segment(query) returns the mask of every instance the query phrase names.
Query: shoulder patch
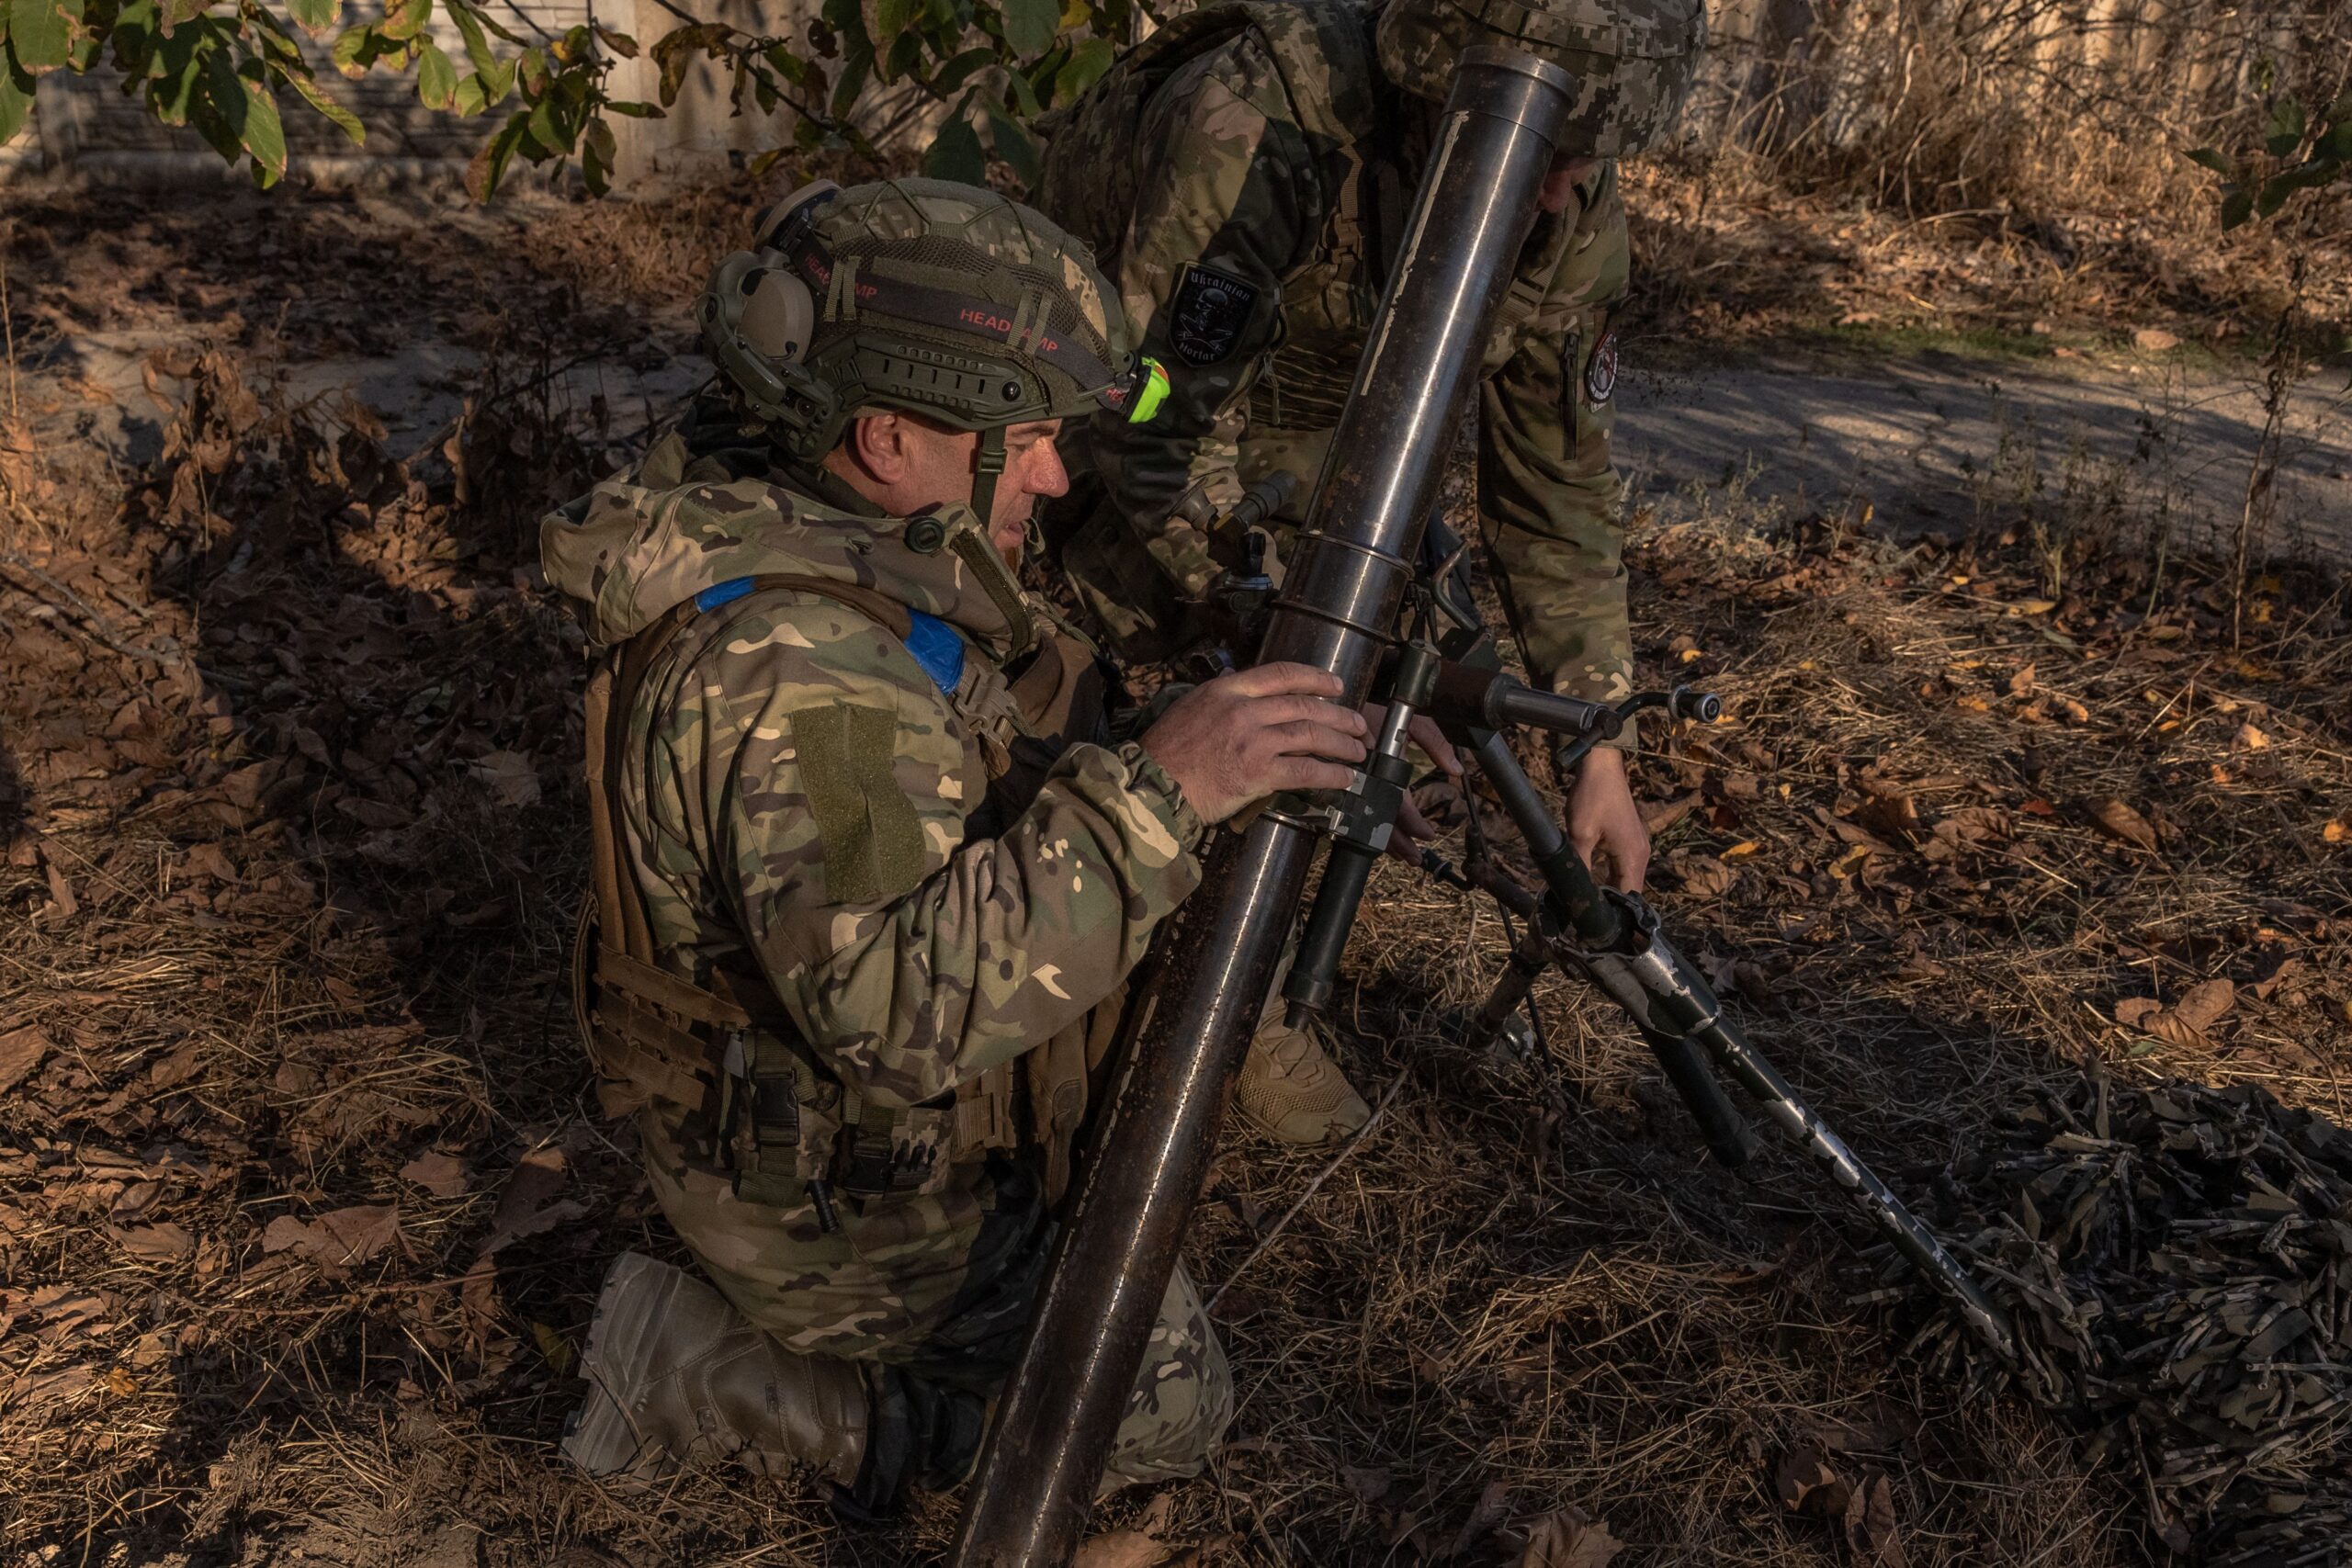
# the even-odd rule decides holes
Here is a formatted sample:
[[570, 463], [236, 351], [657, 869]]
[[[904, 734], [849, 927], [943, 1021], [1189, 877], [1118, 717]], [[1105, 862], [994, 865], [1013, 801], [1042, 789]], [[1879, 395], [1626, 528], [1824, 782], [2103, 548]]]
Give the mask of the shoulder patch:
[[944, 695], [952, 696], [960, 682], [966, 658], [966, 646], [962, 637], [949, 624], [924, 612], [910, 610], [910, 629], [904, 646]]
[[847, 702], [799, 709], [788, 716], [802, 786], [816, 822], [823, 866], [826, 901], [837, 905], [868, 904], [897, 897], [910, 889], [922, 876], [925, 841], [915, 808], [897, 783], [892, 767], [898, 731], [896, 714], [887, 709]]
[[1594, 346], [1587, 364], [1584, 378], [1586, 393], [1589, 401], [1597, 405], [1607, 403], [1612, 397], [1619, 372], [1618, 333], [1612, 329], [1604, 333]]
[[1195, 262], [1187, 264], [1171, 299], [1170, 314], [1170, 346], [1177, 357], [1192, 367], [1205, 367], [1222, 361], [1231, 354], [1252, 313], [1260, 290], [1257, 286], [1217, 268]]

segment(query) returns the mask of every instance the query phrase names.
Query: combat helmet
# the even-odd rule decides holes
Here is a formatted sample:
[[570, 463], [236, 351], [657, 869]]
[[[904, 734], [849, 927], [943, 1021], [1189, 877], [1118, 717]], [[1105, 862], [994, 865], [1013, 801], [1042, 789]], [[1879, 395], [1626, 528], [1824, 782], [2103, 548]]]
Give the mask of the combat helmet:
[[1419, 96], [1442, 102], [1448, 95], [1458, 57], [1469, 47], [1487, 45], [1520, 49], [1565, 68], [1580, 87], [1558, 150], [1566, 155], [1613, 158], [1635, 155], [1656, 144], [1672, 129], [1687, 95], [1706, 39], [1702, 0], [1389, 0], [1377, 23], [1376, 46], [1382, 69], [1396, 85]]
[[726, 257], [704, 294], [698, 311], [706, 348], [748, 412], [796, 458], [812, 464], [834, 447], [856, 414], [874, 408], [898, 409], [982, 436], [971, 505], [985, 519], [1005, 461], [1005, 426], [1108, 410], [1136, 421], [1151, 417], [1167, 383], [1156, 364], [1135, 354], [1123, 311], [1086, 245], [1033, 210], [982, 188], [928, 179], [902, 179], [843, 188], [824, 181], [792, 193], [761, 218], [752, 248]]

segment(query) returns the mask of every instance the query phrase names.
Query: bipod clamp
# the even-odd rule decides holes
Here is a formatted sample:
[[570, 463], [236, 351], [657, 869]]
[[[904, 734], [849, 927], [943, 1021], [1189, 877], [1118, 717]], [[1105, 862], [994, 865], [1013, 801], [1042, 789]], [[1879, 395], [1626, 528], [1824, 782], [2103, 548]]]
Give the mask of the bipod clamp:
[[1344, 790], [1331, 793], [1326, 807], [1331, 849], [1283, 989], [1288, 1022], [1297, 1028], [1329, 1006], [1340, 961], [1374, 863], [1387, 849], [1412, 776], [1406, 733], [1411, 718], [1427, 704], [1441, 661], [1434, 644], [1423, 634], [1400, 645], [1385, 667], [1378, 687], [1387, 706], [1365, 763]]

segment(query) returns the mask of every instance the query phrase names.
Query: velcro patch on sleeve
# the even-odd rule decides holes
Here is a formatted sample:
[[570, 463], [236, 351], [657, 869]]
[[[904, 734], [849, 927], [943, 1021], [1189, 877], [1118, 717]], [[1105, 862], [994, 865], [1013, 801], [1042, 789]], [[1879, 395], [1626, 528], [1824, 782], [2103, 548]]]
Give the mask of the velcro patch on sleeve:
[[1169, 321], [1170, 345], [1176, 356], [1191, 367], [1207, 367], [1223, 361], [1232, 354], [1251, 316], [1260, 290], [1254, 284], [1215, 267], [1195, 262], [1185, 266], [1172, 299]]
[[904, 893], [921, 880], [924, 857], [924, 839], [915, 808], [895, 779], [892, 768], [898, 728], [895, 713], [876, 707], [846, 704], [798, 710], [789, 717], [804, 791], [815, 818], [825, 875], [827, 903], [842, 905], [873, 903]]

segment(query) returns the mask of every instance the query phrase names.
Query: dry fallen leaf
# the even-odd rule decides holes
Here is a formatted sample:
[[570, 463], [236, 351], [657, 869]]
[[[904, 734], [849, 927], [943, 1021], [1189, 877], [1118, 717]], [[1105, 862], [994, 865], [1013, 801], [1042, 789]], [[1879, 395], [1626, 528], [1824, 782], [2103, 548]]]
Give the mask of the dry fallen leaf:
[[1890, 1483], [1883, 1472], [1867, 1472], [1847, 1503], [1844, 1515], [1844, 1531], [1855, 1562], [1861, 1568], [1907, 1568], [1907, 1562], [1898, 1536]]
[[1167, 1559], [1170, 1549], [1166, 1544], [1140, 1531], [1122, 1529], [1094, 1537], [1082, 1543], [1072, 1561], [1072, 1568], [1156, 1568]]
[[512, 807], [524, 807], [536, 804], [541, 796], [541, 784], [531, 758], [524, 753], [512, 750], [498, 750], [487, 754], [474, 763], [476, 770], [500, 804]]
[[299, 1257], [334, 1266], [355, 1265], [375, 1255], [398, 1235], [398, 1208], [393, 1205], [351, 1207], [331, 1212], [309, 1223], [291, 1215], [280, 1215], [265, 1229], [262, 1246], [266, 1254], [291, 1250]]
[[1452, 1558], [1462, 1557], [1490, 1534], [1509, 1517], [1511, 1490], [1508, 1483], [1494, 1480], [1484, 1488], [1479, 1501], [1454, 1538], [1445, 1556]]
[[435, 1151], [429, 1151], [413, 1158], [401, 1168], [400, 1177], [436, 1197], [452, 1198], [462, 1196], [468, 1190], [468, 1168], [464, 1161], [455, 1156]]
[[1640, 809], [1645, 829], [1654, 839], [1688, 816], [1702, 799], [1700, 792], [1692, 791], [1676, 799], [1643, 804]]
[[537, 1235], [587, 1213], [587, 1205], [576, 1200], [548, 1201], [562, 1186], [565, 1175], [565, 1156], [560, 1147], [549, 1145], [529, 1151], [518, 1161], [493, 1214], [491, 1232], [481, 1247], [478, 1257], [488, 1258], [514, 1241]]
[[1101, 1534], [1082, 1543], [1072, 1561], [1072, 1568], [1154, 1568], [1166, 1562], [1174, 1549], [1162, 1540], [1172, 1517], [1172, 1498], [1164, 1494], [1154, 1497], [1134, 1527]]
[[0, 1093], [14, 1089], [35, 1070], [53, 1047], [53, 1043], [40, 1029], [32, 1025], [26, 1025], [0, 1034]]
[[1829, 1518], [1842, 1516], [1852, 1488], [1830, 1464], [1823, 1445], [1812, 1438], [1800, 1438], [1783, 1452], [1775, 1469], [1775, 1489], [1785, 1507]]
[[2195, 986], [2171, 1008], [2148, 998], [2125, 998], [2117, 1003], [2113, 1013], [2119, 1023], [2184, 1049], [2212, 1050], [2216, 1043], [2206, 1032], [2234, 1002], [2234, 989], [2227, 979], [2218, 979]]
[[1571, 1506], [1540, 1517], [1527, 1529], [1527, 1543], [1512, 1568], [1605, 1568], [1624, 1545], [1611, 1535], [1605, 1525]]
[[124, 1249], [136, 1257], [153, 1261], [162, 1261], [180, 1257], [193, 1251], [195, 1244], [192, 1235], [179, 1224], [167, 1222], [157, 1224], [116, 1231], [116, 1237]]
[[2157, 851], [2158, 843], [2155, 829], [2140, 812], [2120, 799], [2109, 799], [2096, 807], [2093, 814], [2098, 824], [2114, 837], [2151, 852]]
[[2007, 690], [2010, 695], [2021, 697], [2032, 694], [2035, 688], [2036, 665], [2029, 661], [2012, 675], [2007, 683]]
[[2233, 744], [2236, 749], [2246, 750], [2257, 750], [2267, 749], [2271, 745], [2270, 738], [2262, 730], [2251, 723], [2246, 723], [2240, 726], [2233, 739]]
[[1737, 873], [1713, 857], [1704, 855], [1674, 858], [1671, 863], [1681, 878], [1684, 891], [1696, 897], [1713, 897], [1728, 892], [1737, 880]]
[[2231, 1009], [2235, 999], [2234, 987], [2227, 978], [2217, 978], [2195, 986], [2174, 1004], [2172, 1010], [2191, 1027], [2201, 1032], [2208, 1029]]

